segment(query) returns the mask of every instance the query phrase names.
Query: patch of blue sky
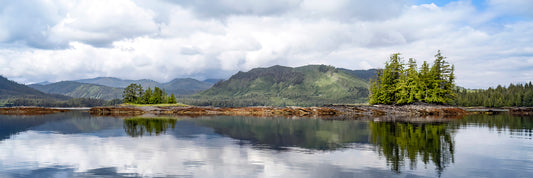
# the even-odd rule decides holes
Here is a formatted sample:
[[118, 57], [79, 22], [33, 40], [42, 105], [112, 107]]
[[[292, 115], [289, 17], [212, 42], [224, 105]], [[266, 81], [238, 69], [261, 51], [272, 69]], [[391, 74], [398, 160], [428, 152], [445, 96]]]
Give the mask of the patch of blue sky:
[[430, 4], [432, 3], [440, 7], [442, 7], [448, 5], [449, 3], [461, 1], [471, 1], [469, 2], [477, 8], [475, 9], [481, 10], [485, 10], [487, 6], [487, 0], [413, 0], [416, 5], [425, 4]]

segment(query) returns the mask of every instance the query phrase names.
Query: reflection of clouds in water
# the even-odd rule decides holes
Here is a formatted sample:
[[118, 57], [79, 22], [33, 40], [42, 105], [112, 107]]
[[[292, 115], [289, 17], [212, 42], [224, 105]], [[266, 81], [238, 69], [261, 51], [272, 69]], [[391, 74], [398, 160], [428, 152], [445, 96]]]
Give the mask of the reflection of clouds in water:
[[273, 150], [260, 150], [245, 146], [234, 144], [234, 140], [226, 137], [210, 138], [200, 135], [193, 139], [177, 139], [170, 135], [164, 135], [153, 137], [132, 138], [128, 137], [109, 137], [105, 138], [87, 135], [65, 135], [47, 132], [27, 131], [0, 142], [0, 172], [19, 169], [34, 170], [51, 167], [64, 166], [72, 168], [74, 172], [87, 172], [96, 169], [114, 167], [117, 173], [136, 174], [143, 176], [192, 175], [199, 177], [239, 176], [267, 176], [265, 177], [292, 175], [291, 177], [328, 176], [336, 176], [345, 171], [350, 174], [355, 173], [357, 169], [373, 167], [373, 171], [382, 170], [374, 173], [390, 174], [383, 160], [377, 159], [378, 155], [370, 150], [359, 150], [351, 149], [340, 151], [318, 152], [313, 153], [292, 151], [288, 152], [280, 152]]

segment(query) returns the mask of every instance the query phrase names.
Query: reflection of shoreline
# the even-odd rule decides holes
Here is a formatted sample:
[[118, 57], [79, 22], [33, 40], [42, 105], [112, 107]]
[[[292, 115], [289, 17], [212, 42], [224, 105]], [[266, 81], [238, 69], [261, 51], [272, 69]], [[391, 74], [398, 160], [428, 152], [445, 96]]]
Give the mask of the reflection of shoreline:
[[135, 117], [129, 118], [124, 119], [124, 130], [129, 136], [134, 137], [142, 137], [142, 136], [155, 134], [157, 136], [165, 133], [170, 128], [174, 129], [177, 121], [177, 119], [173, 118], [156, 117], [150, 118]]

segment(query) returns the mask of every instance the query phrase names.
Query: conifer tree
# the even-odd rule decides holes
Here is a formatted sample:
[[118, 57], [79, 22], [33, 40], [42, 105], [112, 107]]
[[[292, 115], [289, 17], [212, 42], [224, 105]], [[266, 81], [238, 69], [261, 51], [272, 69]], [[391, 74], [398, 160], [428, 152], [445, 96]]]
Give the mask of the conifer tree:
[[150, 103], [153, 104], [159, 104], [163, 101], [162, 100], [163, 93], [161, 89], [157, 87], [155, 87], [152, 95], [150, 98]]
[[408, 69], [406, 70], [407, 80], [407, 90], [408, 92], [407, 103], [414, 103], [416, 100], [417, 102], [417, 97], [416, 97], [419, 85], [419, 80], [418, 76], [417, 67], [416, 61], [412, 58], [410, 58], [408, 64]]
[[134, 103], [139, 101], [144, 92], [142, 86], [139, 84], [132, 83], [124, 89], [123, 94], [123, 102], [126, 103]]
[[177, 103], [176, 99], [174, 94], [172, 93], [170, 96], [169, 100], [168, 98], [168, 102], [169, 104], [173, 104]]
[[144, 95], [142, 97], [142, 102], [138, 104], [153, 104], [155, 103], [150, 103], [150, 99], [152, 95], [152, 91], [150, 87], [144, 92]]
[[371, 81], [370, 89], [371, 93], [369, 96], [369, 103], [374, 104], [409, 104], [418, 101], [440, 104], [449, 103], [455, 95], [454, 74], [454, 66], [450, 66], [444, 59], [439, 50], [435, 56], [435, 60], [430, 70], [429, 65], [425, 60], [418, 73], [415, 59], [409, 59], [406, 70], [404, 67], [405, 65], [402, 60], [399, 53], [392, 54], [389, 60], [385, 64], [385, 68], [377, 74], [375, 79]]
[[424, 61], [421, 67], [420, 71], [418, 75], [419, 77], [419, 81], [417, 89], [418, 89], [417, 94], [417, 98], [419, 101], [426, 102], [426, 98], [428, 98], [428, 90], [430, 89], [431, 79], [429, 71], [429, 66], [426, 61]]

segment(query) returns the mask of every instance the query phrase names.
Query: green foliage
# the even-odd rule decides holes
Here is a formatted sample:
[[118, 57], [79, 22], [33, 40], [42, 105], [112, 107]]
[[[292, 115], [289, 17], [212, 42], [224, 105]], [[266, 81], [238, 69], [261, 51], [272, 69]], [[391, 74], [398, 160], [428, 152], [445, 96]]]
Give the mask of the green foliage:
[[123, 92], [123, 99], [124, 103], [135, 103], [140, 101], [144, 91], [141, 85], [139, 84], [135, 84], [133, 83], [126, 87]]
[[166, 104], [164, 103], [170, 104], [177, 103], [174, 94], [171, 94], [171, 97], [167, 96], [166, 92], [158, 87], [155, 87], [153, 91], [150, 87], [145, 91], [140, 84], [131, 84], [123, 90], [123, 99], [124, 103], [143, 104]]
[[174, 95], [175, 94], [171, 94], [169, 99], [168, 100], [169, 105], [170, 104], [174, 104], [177, 103], [176, 99]]
[[524, 84], [511, 84], [507, 87], [503, 87], [499, 85], [495, 88], [491, 87], [485, 90], [468, 90], [463, 88], [459, 88], [456, 90], [457, 96], [453, 103], [454, 105], [461, 106], [473, 106], [496, 107], [512, 107], [529, 106], [533, 106], [533, 86], [531, 82]]
[[180, 101], [187, 104], [196, 105], [224, 106], [228, 107], [243, 106], [261, 106], [265, 105], [274, 106], [314, 106], [327, 104], [348, 103], [365, 103], [368, 96], [368, 83], [348, 73], [341, 71], [334, 67], [323, 65], [312, 65], [294, 68], [279, 66], [274, 66], [267, 68], [259, 68], [253, 69], [247, 72], [240, 72], [236, 74], [229, 79], [216, 84], [211, 88], [192, 97], [180, 99]]
[[378, 72], [375, 79], [371, 80], [370, 87], [369, 104], [410, 104], [418, 101], [430, 103], [441, 104], [451, 103], [455, 95], [454, 90], [455, 86], [454, 83], [455, 77], [453, 71], [455, 66], [451, 66], [443, 59], [445, 59], [438, 50], [435, 61], [431, 69], [425, 60], [419, 71], [416, 70], [417, 66], [416, 61], [410, 58], [407, 64], [404, 64], [399, 53], [392, 54], [390, 58], [386, 63], [384, 69]]

